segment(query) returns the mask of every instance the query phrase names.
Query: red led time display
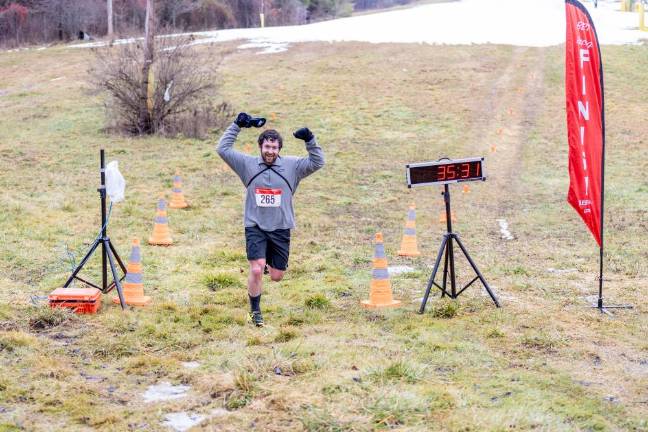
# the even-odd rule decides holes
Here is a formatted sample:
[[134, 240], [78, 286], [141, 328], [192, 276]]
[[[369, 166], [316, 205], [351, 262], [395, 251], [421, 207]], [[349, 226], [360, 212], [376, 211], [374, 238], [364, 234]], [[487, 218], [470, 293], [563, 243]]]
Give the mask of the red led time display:
[[455, 160], [445, 159], [433, 162], [414, 163], [406, 165], [407, 171], [407, 179], [408, 187], [428, 185], [431, 184], [444, 184], [458, 182], [484, 180], [486, 179], [483, 168], [484, 157], [479, 157], [475, 158], [457, 159]]

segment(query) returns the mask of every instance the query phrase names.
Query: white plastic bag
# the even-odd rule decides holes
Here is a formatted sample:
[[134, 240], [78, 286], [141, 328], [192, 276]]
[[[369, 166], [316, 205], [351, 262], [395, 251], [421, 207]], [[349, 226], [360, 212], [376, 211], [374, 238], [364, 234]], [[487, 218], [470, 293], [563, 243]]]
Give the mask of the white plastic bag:
[[117, 161], [113, 161], [108, 163], [105, 171], [106, 191], [113, 203], [117, 203], [125, 199], [125, 180], [119, 170]]

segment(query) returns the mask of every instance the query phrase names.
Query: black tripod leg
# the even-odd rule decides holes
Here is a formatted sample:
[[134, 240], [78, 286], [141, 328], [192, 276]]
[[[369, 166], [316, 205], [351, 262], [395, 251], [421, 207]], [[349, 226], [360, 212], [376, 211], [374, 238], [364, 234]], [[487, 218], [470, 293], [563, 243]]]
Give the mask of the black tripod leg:
[[[116, 287], [122, 309], [125, 309], [126, 305], [123, 295], [122, 287], [120, 282], [119, 277], [114, 261], [112, 253], [110, 250], [107, 250], [107, 254], [111, 269]], [[105, 243], [109, 243], [106, 240]]]
[[443, 288], [441, 296], [442, 298], [445, 297], [447, 290], [446, 291], [447, 284], [448, 266], [449, 252], [449, 248], [445, 248], [445, 255], [443, 273], [443, 285], [442, 283]]
[[448, 238], [447, 234], [443, 239], [438, 253], [432, 273], [428, 282], [427, 286], [421, 306], [418, 314], [423, 314], [425, 309], [426, 304], [430, 293], [431, 288], [434, 282], [435, 277], [438, 270], [442, 255], [444, 251]]
[[127, 272], [126, 266], [125, 266], [115, 248], [112, 243], [113, 242], [108, 241], [110, 248], [110, 249], [115, 258], [125, 275]]
[[81, 270], [100, 243], [100, 240], [97, 239], [84, 257], [74, 270], [70, 277], [68, 279], [63, 286], [64, 288], [68, 287], [76, 276]]
[[488, 284], [483, 276], [470, 256], [468, 252], [462, 243], [458, 236], [455, 237], [457, 243], [473, 269], [477, 275], [487, 291], [493, 301], [499, 309], [500, 305], [496, 297], [490, 288]]

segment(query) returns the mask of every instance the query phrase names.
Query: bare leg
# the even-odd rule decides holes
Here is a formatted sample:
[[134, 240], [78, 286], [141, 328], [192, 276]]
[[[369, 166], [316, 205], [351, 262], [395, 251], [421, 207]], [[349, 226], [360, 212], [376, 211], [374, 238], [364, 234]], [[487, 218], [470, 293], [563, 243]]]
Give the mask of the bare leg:
[[285, 273], [285, 270], [279, 270], [272, 267], [268, 265], [269, 273], [270, 277], [272, 281], [277, 282], [282, 280]]
[[263, 257], [262, 259], [252, 260], [249, 261], [250, 267], [248, 279], [248, 292], [250, 296], [255, 297], [260, 295], [262, 291], [262, 282], [263, 272], [265, 265], [266, 261]]

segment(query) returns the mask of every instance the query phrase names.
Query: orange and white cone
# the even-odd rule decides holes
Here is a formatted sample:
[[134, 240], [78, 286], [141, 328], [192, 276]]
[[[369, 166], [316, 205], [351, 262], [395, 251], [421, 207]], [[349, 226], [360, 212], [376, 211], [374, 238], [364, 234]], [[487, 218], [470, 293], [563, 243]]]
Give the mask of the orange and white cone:
[[[447, 221], [447, 216], [445, 211], [439, 213], [439, 223], [446, 223]], [[452, 222], [456, 222], [457, 220], [454, 211], [451, 211], [451, 220]]]
[[393, 299], [392, 294], [391, 285], [389, 277], [387, 260], [385, 254], [382, 233], [377, 233], [375, 237], [375, 250], [373, 262], [373, 268], [369, 299], [361, 302], [361, 305], [366, 308], [371, 308], [392, 307], [400, 305], [401, 302]]
[[415, 205], [413, 204], [409, 207], [408, 214], [400, 249], [398, 252], [398, 256], [419, 256], [420, 254], [417, 247], [416, 228], [416, 218]]
[[166, 200], [161, 196], [158, 201], [154, 227], [152, 235], [147, 242], [152, 245], [165, 245], [163, 246], [171, 245], [173, 242], [170, 236], [166, 206]]
[[190, 205], [186, 201], [182, 191], [182, 180], [180, 174], [177, 169], [174, 178], [171, 201], [169, 203], [169, 208], [179, 209], [186, 208]]
[[[125, 279], [122, 284], [123, 296], [126, 304], [136, 306], [146, 306], [151, 302], [151, 298], [147, 296], [144, 296], [143, 281], [140, 246], [140, 240], [136, 238], [133, 241], [131, 253], [127, 267], [127, 271]], [[119, 297], [115, 297], [111, 300], [116, 304], [120, 303]]]

